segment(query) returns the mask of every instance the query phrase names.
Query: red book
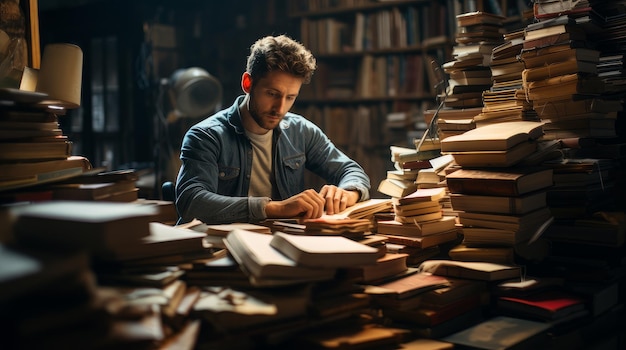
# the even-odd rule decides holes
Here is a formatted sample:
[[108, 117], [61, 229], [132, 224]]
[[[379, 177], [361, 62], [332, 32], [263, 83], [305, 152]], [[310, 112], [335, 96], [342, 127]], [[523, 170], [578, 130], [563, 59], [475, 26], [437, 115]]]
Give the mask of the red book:
[[552, 290], [522, 297], [514, 297], [502, 296], [498, 298], [497, 305], [500, 310], [515, 313], [515, 314], [529, 316], [549, 320], [556, 320], [585, 310], [585, 300], [573, 294]]

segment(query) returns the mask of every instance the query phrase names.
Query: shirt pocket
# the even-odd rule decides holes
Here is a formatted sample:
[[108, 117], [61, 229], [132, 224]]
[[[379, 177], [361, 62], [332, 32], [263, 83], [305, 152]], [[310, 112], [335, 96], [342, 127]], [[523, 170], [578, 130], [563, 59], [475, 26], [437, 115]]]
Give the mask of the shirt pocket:
[[305, 161], [305, 155], [303, 154], [298, 154], [300, 155], [291, 156], [287, 158], [284, 158], [284, 164], [286, 169], [294, 171], [294, 172], [301, 171], [304, 165]]
[[219, 169], [218, 176], [220, 181], [228, 181], [234, 179], [238, 177], [240, 172], [240, 168], [236, 167], [230, 167], [220, 166]]

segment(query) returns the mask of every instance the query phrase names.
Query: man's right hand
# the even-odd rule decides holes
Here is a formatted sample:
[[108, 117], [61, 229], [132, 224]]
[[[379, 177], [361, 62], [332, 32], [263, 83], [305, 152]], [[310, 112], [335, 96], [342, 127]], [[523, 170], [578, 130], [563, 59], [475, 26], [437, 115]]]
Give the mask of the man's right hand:
[[265, 208], [266, 216], [269, 218], [292, 218], [296, 217], [306, 219], [320, 218], [324, 212], [325, 199], [316, 191], [312, 189], [310, 189], [281, 201], [269, 201]]

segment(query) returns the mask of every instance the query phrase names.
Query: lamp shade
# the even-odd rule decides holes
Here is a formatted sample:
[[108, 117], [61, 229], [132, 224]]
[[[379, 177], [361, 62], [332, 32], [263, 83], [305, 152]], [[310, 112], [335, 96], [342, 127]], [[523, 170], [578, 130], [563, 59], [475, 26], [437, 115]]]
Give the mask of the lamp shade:
[[222, 95], [222, 88], [221, 83], [204, 69], [197, 67], [176, 70], [171, 76], [170, 81], [171, 93], [173, 94], [174, 106], [181, 117], [189, 117], [193, 118], [204, 117], [215, 111], [216, 107], [220, 106]]

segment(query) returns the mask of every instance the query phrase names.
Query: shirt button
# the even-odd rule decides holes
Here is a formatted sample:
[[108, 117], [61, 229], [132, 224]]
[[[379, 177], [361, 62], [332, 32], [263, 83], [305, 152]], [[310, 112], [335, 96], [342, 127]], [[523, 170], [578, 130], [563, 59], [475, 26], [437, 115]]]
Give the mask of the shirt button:
[[246, 175], [247, 178], [250, 179], [250, 175]]

